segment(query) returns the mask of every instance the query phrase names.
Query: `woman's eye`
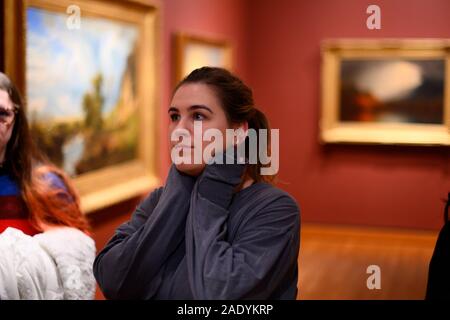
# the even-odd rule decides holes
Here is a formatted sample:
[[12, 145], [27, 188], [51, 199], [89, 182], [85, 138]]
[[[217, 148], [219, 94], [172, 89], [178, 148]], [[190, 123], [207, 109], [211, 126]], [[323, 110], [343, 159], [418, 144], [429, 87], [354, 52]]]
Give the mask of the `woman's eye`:
[[170, 117], [171, 121], [174, 121], [172, 122], [179, 120], [179, 115], [177, 114], [171, 114]]
[[206, 119], [206, 117], [200, 113], [194, 113], [193, 116], [194, 120], [197, 121], [201, 121]]
[[0, 108], [0, 116], [5, 117], [12, 117], [13, 115], [13, 111], [6, 109]]

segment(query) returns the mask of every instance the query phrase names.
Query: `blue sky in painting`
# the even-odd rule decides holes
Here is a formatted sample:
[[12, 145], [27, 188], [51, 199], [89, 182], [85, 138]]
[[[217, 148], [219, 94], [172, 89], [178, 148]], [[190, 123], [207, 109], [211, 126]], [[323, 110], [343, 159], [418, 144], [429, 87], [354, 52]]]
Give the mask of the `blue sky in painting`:
[[103, 92], [105, 99], [105, 113], [110, 112], [117, 102], [123, 73], [125, 69], [127, 56], [132, 51], [138, 36], [138, 29], [132, 25], [98, 18], [90, 18], [81, 16], [81, 29], [69, 30], [66, 26], [67, 16], [63, 13], [50, 12], [34, 8], [27, 8], [27, 54], [26, 58], [27, 72], [27, 94], [29, 111], [39, 118], [82, 118], [82, 100], [85, 93], [91, 90], [93, 77], [100, 71], [104, 78]]

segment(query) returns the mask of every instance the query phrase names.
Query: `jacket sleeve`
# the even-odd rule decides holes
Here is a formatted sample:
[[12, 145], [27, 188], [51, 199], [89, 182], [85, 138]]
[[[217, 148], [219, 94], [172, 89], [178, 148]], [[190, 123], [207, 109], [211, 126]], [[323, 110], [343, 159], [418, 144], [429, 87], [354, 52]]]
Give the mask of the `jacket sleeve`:
[[94, 274], [100, 287], [107, 298], [112, 299], [150, 299], [154, 294], [160, 285], [164, 262], [176, 248], [179, 242], [183, 240], [186, 217], [189, 207], [190, 197], [195, 179], [179, 172], [172, 166], [164, 189], [155, 190], [136, 210], [131, 220], [118, 228], [114, 236], [96, 258], [94, 264]]
[[248, 213], [251, 217], [238, 231], [233, 243], [227, 242], [227, 223], [229, 214], [228, 207], [231, 202], [234, 187], [240, 180], [242, 169], [239, 165], [224, 165], [214, 164], [208, 166], [197, 182], [192, 193], [191, 204], [186, 227], [186, 252], [190, 285], [193, 291], [195, 299], [260, 299], [269, 298], [289, 270], [296, 266], [299, 247], [299, 232], [300, 226], [299, 209], [295, 201], [289, 196], [281, 191], [271, 194], [270, 199], [263, 199], [264, 205]]

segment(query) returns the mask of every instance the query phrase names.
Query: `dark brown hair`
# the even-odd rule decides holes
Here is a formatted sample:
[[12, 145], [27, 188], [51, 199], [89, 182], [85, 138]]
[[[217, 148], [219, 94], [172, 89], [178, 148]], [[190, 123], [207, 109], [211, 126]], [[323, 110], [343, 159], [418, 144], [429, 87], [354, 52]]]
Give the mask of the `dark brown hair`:
[[[11, 137], [6, 146], [4, 166], [18, 184], [21, 191], [21, 195], [28, 211], [31, 224], [38, 230], [42, 231], [38, 224], [63, 225], [73, 227], [86, 232], [89, 230], [88, 224], [80, 209], [79, 198], [69, 179], [62, 171], [51, 164], [36, 148], [32, 139], [24, 108], [24, 103], [18, 90], [6, 75], [0, 72], [0, 90], [6, 91], [16, 111]], [[56, 176], [64, 183], [65, 188], [61, 189], [54, 186], [48, 178], [50, 174]]]
[[[176, 86], [175, 91], [183, 85], [190, 83], [201, 83], [211, 86], [215, 92], [227, 117], [229, 122], [237, 124], [247, 121], [249, 129], [254, 129], [258, 132], [261, 129], [267, 129], [268, 136], [267, 143], [267, 153], [270, 157], [270, 129], [268, 121], [264, 113], [259, 110], [255, 107], [252, 90], [239, 78], [226, 69], [214, 67], [202, 67], [193, 71], [187, 76]], [[248, 164], [244, 173], [244, 177], [243, 182], [246, 178], [250, 178], [257, 182], [272, 182], [276, 175], [261, 175], [261, 167], [269, 166], [271, 164], [262, 165], [258, 152], [256, 164]], [[245, 143], [246, 156], [249, 150], [249, 140], [247, 136]], [[257, 142], [259, 147], [259, 134], [257, 134]]]

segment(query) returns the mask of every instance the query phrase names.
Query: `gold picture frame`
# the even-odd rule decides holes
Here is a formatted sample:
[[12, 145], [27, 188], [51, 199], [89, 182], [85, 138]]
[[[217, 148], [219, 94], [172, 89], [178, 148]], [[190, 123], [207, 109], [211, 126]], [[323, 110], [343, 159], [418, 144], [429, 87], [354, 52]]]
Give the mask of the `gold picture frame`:
[[[47, 145], [53, 156], [63, 154], [64, 168], [69, 167], [74, 170], [73, 181], [81, 197], [82, 212], [89, 213], [146, 192], [159, 184], [157, 169], [158, 132], [157, 128], [158, 84], [158, 7], [142, 1], [54, 0], [4, 0], [5, 56], [5, 71], [22, 93], [27, 103], [27, 112], [36, 129], [41, 128], [48, 129], [41, 136], [48, 138], [54, 130], [63, 130], [59, 137], [66, 143], [57, 149], [55, 143]], [[69, 134], [78, 140], [78, 151], [68, 151], [64, 134]], [[70, 29], [67, 20], [79, 11], [81, 28]], [[60, 65], [61, 84], [50, 77], [55, 74], [53, 63]], [[45, 81], [37, 82], [34, 68], [38, 68]], [[39, 85], [47, 80], [55, 85], [55, 90]], [[67, 74], [64, 71], [78, 68], [81, 73]], [[78, 163], [73, 160], [73, 153], [78, 153]], [[54, 115], [58, 109], [61, 115], [61, 119]], [[91, 57], [80, 62], [75, 59]], [[62, 42], [65, 36], [70, 42]], [[67, 83], [69, 75], [72, 81]], [[77, 106], [72, 101], [79, 101]]]
[[322, 67], [321, 72], [321, 105], [320, 136], [322, 143], [350, 143], [416, 145], [450, 145], [450, 39], [383, 39], [379, 40], [353, 39], [324, 40], [321, 46]]
[[209, 38], [200, 36], [179, 33], [175, 35], [175, 63], [174, 86], [193, 70], [200, 67], [205, 66], [221, 67], [230, 70], [233, 68], [232, 57], [232, 49], [230, 44], [228, 41]]

